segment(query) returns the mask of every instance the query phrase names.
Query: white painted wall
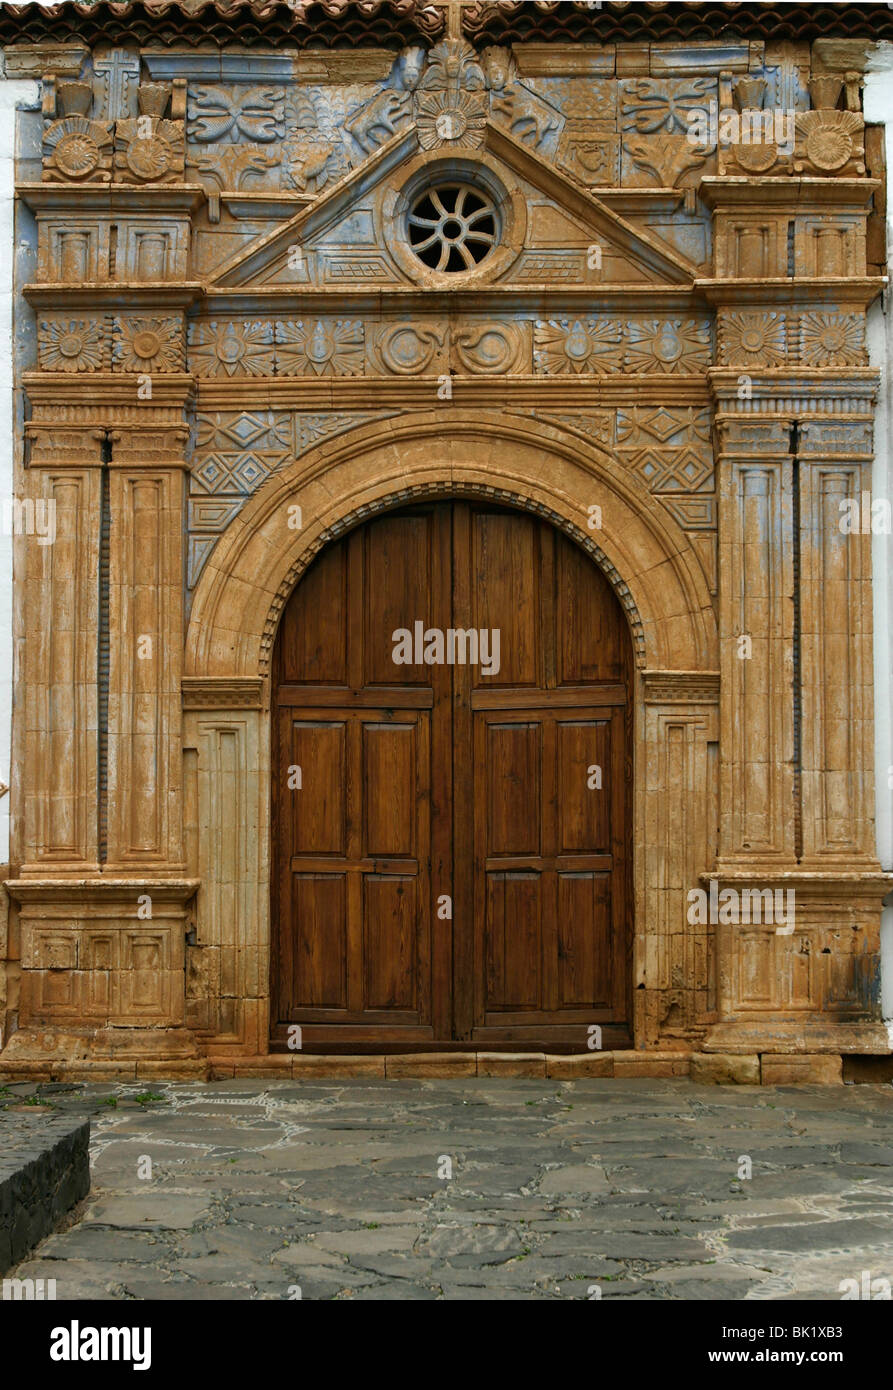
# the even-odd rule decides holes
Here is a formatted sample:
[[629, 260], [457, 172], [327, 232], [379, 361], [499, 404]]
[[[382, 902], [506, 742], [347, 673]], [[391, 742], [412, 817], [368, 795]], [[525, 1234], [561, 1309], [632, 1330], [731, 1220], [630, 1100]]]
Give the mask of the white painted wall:
[[[893, 538], [879, 535], [872, 539], [874, 616], [876, 794], [878, 855], [883, 869], [893, 870], [893, 789], [889, 786], [893, 764], [893, 573]], [[872, 492], [875, 497], [893, 500], [893, 312], [893, 286], [884, 295], [883, 303], [875, 304], [869, 314], [868, 344], [871, 363], [880, 370], [881, 380], [877, 416]], [[867, 122], [884, 125], [888, 184], [887, 233], [888, 261], [893, 265], [893, 206], [891, 200], [893, 169], [893, 44], [882, 43], [869, 60], [864, 93], [864, 109]], [[890, 1023], [891, 1045], [893, 1041], [893, 894], [882, 916], [882, 987], [884, 1016]]]
[[[5, 80], [5, 73], [0, 73], [0, 499], [9, 499], [13, 494], [14, 393], [13, 382], [13, 279], [15, 259], [14, 196], [17, 107], [34, 105], [39, 99], [39, 84], [30, 80]], [[0, 781], [8, 786], [10, 779], [13, 671], [12, 612], [12, 537], [0, 528]], [[0, 797], [0, 865], [9, 860], [9, 814], [10, 798], [8, 793]]]

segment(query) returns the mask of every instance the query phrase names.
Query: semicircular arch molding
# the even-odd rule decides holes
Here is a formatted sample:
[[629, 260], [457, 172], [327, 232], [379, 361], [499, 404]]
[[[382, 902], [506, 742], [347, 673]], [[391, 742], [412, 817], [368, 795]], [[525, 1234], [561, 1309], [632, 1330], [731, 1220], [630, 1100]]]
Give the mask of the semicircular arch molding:
[[[441, 410], [370, 424], [323, 443], [269, 479], [232, 522], [205, 565], [195, 593], [187, 635], [185, 672], [189, 677], [266, 676], [281, 612], [296, 583], [323, 546], [372, 514], [429, 498], [472, 495], [539, 514], [570, 535], [605, 573], [628, 617], [637, 666], [654, 670], [715, 671], [718, 661], [715, 612], [701, 565], [684, 532], [660, 504], [648, 494], [604, 451], [553, 425], [506, 414], [455, 409], [450, 416], [447, 437]], [[590, 506], [601, 508], [601, 527], [589, 529]]]

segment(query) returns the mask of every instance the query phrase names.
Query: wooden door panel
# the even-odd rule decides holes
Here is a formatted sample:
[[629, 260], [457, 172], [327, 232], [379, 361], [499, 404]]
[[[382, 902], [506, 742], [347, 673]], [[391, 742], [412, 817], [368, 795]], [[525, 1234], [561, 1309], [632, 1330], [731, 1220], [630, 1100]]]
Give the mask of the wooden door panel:
[[541, 951], [542, 884], [540, 875], [535, 873], [488, 873], [486, 877], [487, 938], [486, 945], [486, 988], [485, 1007], [488, 1012], [494, 1009], [535, 1010], [540, 1006], [542, 990]]
[[602, 682], [611, 683], [625, 681], [628, 638], [618, 603], [606, 580], [589, 557], [566, 537], [555, 532], [555, 622], [557, 685], [562, 686]]
[[364, 1009], [379, 1011], [403, 1010], [415, 1013], [419, 1010], [418, 988], [419, 969], [418, 926], [422, 905], [419, 901], [418, 879], [414, 876], [368, 874], [363, 877], [364, 905], [363, 919]]
[[313, 564], [299, 585], [300, 604], [295, 606], [281, 626], [277, 644], [277, 663], [278, 683], [327, 684], [346, 686], [348, 680], [347, 625], [348, 577], [346, 540], [328, 546]]
[[[586, 718], [584, 710], [562, 709], [518, 710], [513, 720], [506, 710], [475, 712], [475, 829], [475, 919], [476, 957], [486, 966], [486, 986], [478, 992], [474, 1037], [486, 1038], [495, 1029], [538, 1024], [547, 1031], [578, 1021], [582, 1041], [586, 1025], [625, 1016], [626, 933], [624, 916], [625, 826], [623, 767], [614, 747], [622, 729], [623, 710], [614, 710], [605, 718]], [[591, 767], [602, 768], [602, 785], [589, 787]]]
[[613, 1006], [613, 928], [610, 872], [592, 873], [564, 872], [558, 874], [558, 938], [557, 961], [558, 1007], [562, 1009], [585, 1008], [608, 1010]]
[[290, 898], [293, 920], [302, 924], [294, 943], [295, 947], [287, 1006], [288, 1013], [299, 1007], [342, 1010], [347, 1008], [347, 876], [343, 874], [298, 874], [292, 876]]
[[613, 770], [611, 756], [611, 726], [608, 720], [568, 720], [556, 720], [559, 825], [557, 853], [611, 853], [611, 786]]
[[326, 1011], [340, 1011], [346, 1019], [393, 1017], [419, 1024], [430, 1007], [430, 983], [420, 977], [430, 970], [430, 713], [422, 711], [405, 712], [397, 723], [388, 711], [342, 710], [342, 718], [305, 720], [288, 711], [291, 756], [304, 758], [310, 773], [287, 802], [280, 796], [280, 830], [290, 826], [291, 855], [282, 863], [280, 900], [290, 905], [290, 930], [279, 937], [289, 945], [281, 954], [280, 969], [290, 974], [281, 996], [286, 1019], [323, 1018]]
[[538, 523], [534, 518], [519, 514], [475, 510], [472, 515], [472, 608], [467, 625], [475, 630], [500, 631], [500, 670], [492, 675], [485, 675], [481, 664], [471, 669], [472, 687], [536, 686], [539, 682], [541, 626], [537, 599], [539, 566]]
[[430, 685], [430, 667], [395, 665], [393, 658], [394, 632], [399, 629], [413, 630], [415, 621], [422, 621], [427, 628], [432, 621], [432, 515], [386, 516], [361, 532], [363, 557], [364, 685]]
[[[309, 721], [291, 720], [291, 754], [288, 764], [282, 771], [291, 808], [291, 855], [322, 854], [343, 855], [347, 853], [347, 723], [342, 721]], [[288, 787], [288, 781], [296, 778], [291, 769], [300, 769], [300, 786]]]
[[482, 723], [486, 738], [486, 783], [479, 793], [485, 799], [484, 852], [488, 860], [497, 855], [539, 855], [541, 851], [541, 725], [529, 722], [501, 723]]
[[[387, 724], [363, 723], [363, 759], [361, 782], [364, 790], [363, 849], [367, 857], [418, 856], [417, 831], [416, 773], [419, 763], [417, 728], [414, 723]], [[427, 779], [422, 794], [427, 791]]]

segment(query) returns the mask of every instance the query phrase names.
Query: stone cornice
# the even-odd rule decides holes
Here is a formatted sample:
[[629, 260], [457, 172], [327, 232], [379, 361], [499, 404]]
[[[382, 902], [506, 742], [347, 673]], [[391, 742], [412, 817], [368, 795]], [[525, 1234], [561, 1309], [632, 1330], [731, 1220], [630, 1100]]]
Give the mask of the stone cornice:
[[87, 878], [19, 878], [4, 881], [4, 886], [12, 899], [22, 905], [32, 902], [71, 902], [73, 898], [109, 900], [132, 899], [135, 892], [140, 891], [144, 885], [150, 890], [154, 901], [188, 902], [201, 886], [201, 880], [189, 878], [155, 878], [136, 875], [132, 878], [98, 876]]
[[153, 412], [183, 408], [190, 403], [194, 389], [192, 376], [178, 373], [158, 374], [152, 376], [152, 397], [146, 401], [137, 397], [138, 381], [135, 374], [90, 373], [78, 374], [29, 372], [23, 374], [21, 381], [31, 403], [34, 407], [94, 406], [99, 413], [110, 407], [140, 408], [144, 411], [148, 428], [153, 428]]
[[707, 376], [716, 401], [717, 411], [738, 416], [766, 414], [827, 414], [840, 413], [871, 418], [880, 382], [879, 372], [870, 368], [852, 368], [776, 370], [751, 368], [748, 372], [752, 393], [750, 399], [742, 400], [739, 395], [739, 385], [744, 368], [708, 368]]
[[187, 281], [152, 283], [99, 281], [73, 285], [62, 283], [29, 283], [24, 286], [22, 292], [29, 303], [37, 309], [55, 309], [88, 308], [108, 312], [154, 312], [160, 309], [186, 308], [201, 299], [204, 288], [201, 282]]
[[86, 213], [161, 213], [178, 212], [193, 213], [207, 200], [207, 193], [201, 185], [191, 184], [176, 185], [166, 184], [105, 184], [35, 183], [28, 182], [16, 184], [16, 195], [34, 212], [48, 211]]
[[888, 277], [851, 277], [817, 278], [803, 276], [794, 278], [738, 279], [700, 279], [695, 282], [696, 290], [712, 305], [741, 305], [747, 306], [775, 304], [804, 306], [810, 308], [825, 304], [867, 308], [888, 285]]
[[720, 692], [720, 673], [705, 671], [644, 671], [642, 675], [645, 704], [664, 704], [677, 703], [711, 705], [718, 703]]
[[185, 676], [181, 684], [184, 710], [194, 711], [209, 710], [253, 710], [262, 708], [264, 682], [262, 678], [193, 677]]
[[709, 175], [702, 178], [699, 185], [699, 195], [710, 208], [750, 206], [781, 208], [796, 208], [826, 206], [839, 210], [849, 207], [868, 207], [873, 196], [883, 185], [878, 179], [861, 178], [775, 177], [754, 178]]
[[371, 292], [366, 289], [276, 286], [253, 288], [212, 288], [207, 291], [202, 302], [209, 312], [247, 313], [341, 312], [354, 314], [392, 312], [399, 315], [415, 313], [532, 312], [548, 318], [564, 310], [578, 314], [617, 310], [621, 305], [659, 312], [678, 310], [706, 309], [703, 297], [684, 286], [636, 284], [593, 284], [576, 286], [554, 285], [493, 286], [446, 291], [410, 286], [387, 287]]
[[438, 401], [440, 378], [431, 376], [407, 378], [333, 378], [287, 377], [230, 379], [196, 378], [198, 409], [231, 409], [235, 398], [245, 410], [264, 408], [310, 410], [364, 411], [397, 408], [412, 410], [442, 408], [445, 421], [452, 407], [461, 406], [494, 409], [589, 409], [619, 405], [651, 405], [672, 404], [706, 406], [711, 398], [705, 375], [677, 376], [625, 376], [620, 375], [557, 377], [521, 375], [504, 376], [452, 377], [452, 400]]

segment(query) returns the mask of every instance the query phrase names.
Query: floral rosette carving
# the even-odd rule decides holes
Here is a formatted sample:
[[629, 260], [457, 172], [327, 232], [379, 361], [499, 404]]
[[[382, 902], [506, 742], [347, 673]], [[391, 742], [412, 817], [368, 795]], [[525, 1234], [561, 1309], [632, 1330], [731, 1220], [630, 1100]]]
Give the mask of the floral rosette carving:
[[719, 323], [720, 357], [723, 365], [772, 367], [784, 365], [786, 358], [786, 328], [784, 315], [776, 311], [764, 312], [733, 312], [720, 316]]
[[796, 118], [797, 143], [794, 168], [795, 173], [812, 172], [821, 175], [837, 175], [852, 164], [851, 172], [864, 175], [864, 120], [860, 114], [848, 111], [819, 110], [799, 114]]
[[272, 375], [274, 370], [273, 337], [272, 324], [265, 322], [202, 321], [191, 326], [189, 334], [189, 361], [191, 369], [201, 376], [257, 376]]
[[676, 371], [698, 371], [706, 369], [711, 361], [710, 327], [707, 323], [689, 319], [631, 321], [628, 330], [628, 350], [625, 363], [634, 372], [665, 374]]
[[112, 125], [91, 120], [81, 115], [70, 115], [49, 125], [43, 135], [43, 178], [48, 181], [73, 182], [110, 182], [113, 148]]
[[277, 370], [280, 375], [318, 375], [355, 376], [363, 373], [365, 355], [363, 323], [358, 320], [344, 320], [326, 321], [312, 321], [280, 322], [276, 324]]
[[107, 322], [102, 319], [97, 321], [65, 318], [41, 319], [38, 325], [38, 355], [40, 367], [45, 371], [73, 373], [107, 370], [109, 364], [109, 342]]
[[118, 371], [142, 373], [183, 371], [184, 365], [183, 327], [179, 317], [170, 317], [149, 319], [143, 318], [117, 317], [114, 321], [113, 365]]
[[863, 315], [813, 311], [800, 315], [800, 349], [801, 365], [808, 367], [851, 366], [864, 365], [866, 361], [865, 344], [865, 321]]
[[115, 146], [115, 167], [118, 180], [151, 183], [182, 181], [185, 171], [184, 123], [144, 116], [136, 119], [120, 120], [116, 123]]
[[536, 371], [546, 374], [580, 374], [590, 372], [604, 373], [620, 370], [623, 364], [623, 330], [619, 320], [578, 319], [574, 321], [560, 320], [537, 321], [534, 331], [534, 366]]
[[487, 117], [487, 111], [482, 99], [469, 92], [436, 92], [422, 98], [419, 102], [417, 120], [419, 143], [423, 149], [429, 150], [452, 144], [475, 147], [483, 142]]

